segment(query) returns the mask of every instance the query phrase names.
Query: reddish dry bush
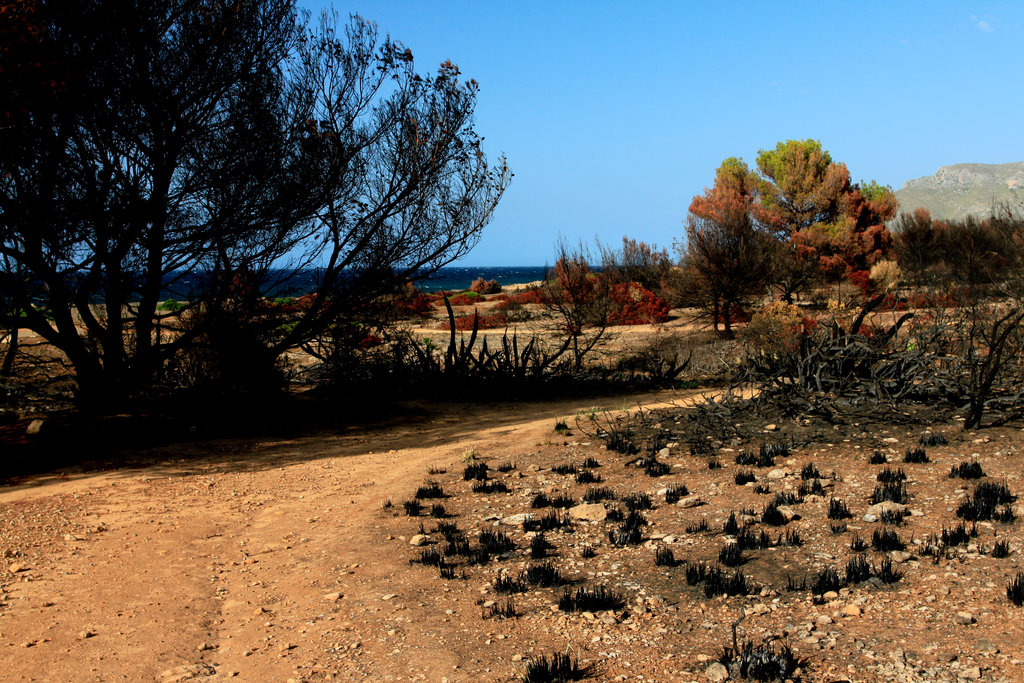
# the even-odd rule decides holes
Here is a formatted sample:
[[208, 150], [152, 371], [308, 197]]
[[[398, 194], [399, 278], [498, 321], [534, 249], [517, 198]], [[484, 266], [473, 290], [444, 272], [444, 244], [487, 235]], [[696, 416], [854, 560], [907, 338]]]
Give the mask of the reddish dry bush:
[[668, 319], [669, 307], [666, 302], [649, 290], [635, 282], [615, 284], [610, 293], [612, 299], [615, 303], [616, 309], [611, 314], [609, 321], [614, 325], [634, 325], [663, 323]]
[[418, 290], [413, 289], [394, 299], [394, 309], [397, 316], [401, 318], [420, 317], [424, 317], [429, 316], [432, 312], [432, 297]]
[[[487, 329], [502, 328], [508, 326], [505, 317], [500, 313], [480, 315], [477, 312], [472, 315], [461, 315], [455, 317], [455, 329], [459, 331], [469, 331], [473, 329], [475, 318], [479, 318], [478, 329]], [[439, 324], [438, 329], [448, 331], [451, 329], [449, 321], [446, 320]]]
[[542, 291], [537, 289], [532, 289], [508, 296], [508, 302], [519, 304], [543, 304], [545, 303]]
[[470, 288], [471, 291], [479, 294], [494, 294], [500, 292], [502, 288], [500, 284], [495, 280], [486, 281], [481, 277], [472, 282]]

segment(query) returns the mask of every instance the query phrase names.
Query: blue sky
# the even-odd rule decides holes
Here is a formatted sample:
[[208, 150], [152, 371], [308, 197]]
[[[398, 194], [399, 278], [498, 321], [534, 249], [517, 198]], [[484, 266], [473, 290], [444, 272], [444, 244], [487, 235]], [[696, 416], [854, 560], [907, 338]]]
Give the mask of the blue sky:
[[[350, 5], [333, 4], [340, 14], [359, 13], [412, 50], [418, 72], [434, 71], [447, 58], [481, 86], [475, 118], [489, 158], [504, 152], [516, 176], [478, 246], [460, 265], [542, 265], [551, 260], [557, 238], [619, 244], [623, 235], [669, 247], [680, 237], [690, 199], [713, 181], [715, 168], [727, 157], [740, 156], [752, 164], [758, 150], [788, 139], [814, 138], [848, 167], [855, 181], [875, 179], [898, 189], [905, 180], [934, 173], [939, 166], [965, 162], [998, 163], [1024, 160], [1021, 119], [1024, 111], [1024, 3], [908, 2], [642, 2], [432, 2], [352, 0]], [[299, 0], [315, 14], [331, 3]]]

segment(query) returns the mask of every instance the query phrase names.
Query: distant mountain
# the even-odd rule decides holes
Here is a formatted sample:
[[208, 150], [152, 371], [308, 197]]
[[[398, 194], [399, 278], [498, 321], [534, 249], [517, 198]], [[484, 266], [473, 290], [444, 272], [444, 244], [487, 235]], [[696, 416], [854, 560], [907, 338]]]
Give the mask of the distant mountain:
[[895, 194], [900, 204], [900, 211], [908, 213], [919, 207], [928, 208], [933, 218], [952, 219], [973, 215], [981, 217], [990, 215], [993, 206], [1007, 203], [1019, 210], [1024, 204], [1024, 161], [1001, 164], [977, 164], [967, 163], [941, 167], [934, 175], [908, 180]]

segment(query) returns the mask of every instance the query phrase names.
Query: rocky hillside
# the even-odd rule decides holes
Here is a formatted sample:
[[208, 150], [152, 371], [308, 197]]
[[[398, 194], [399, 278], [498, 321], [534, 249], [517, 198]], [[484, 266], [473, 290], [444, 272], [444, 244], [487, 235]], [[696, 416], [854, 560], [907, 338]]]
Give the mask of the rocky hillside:
[[936, 218], [958, 218], [970, 215], [982, 216], [989, 214], [993, 206], [1006, 203], [1016, 207], [1024, 206], [1024, 161], [1002, 164], [977, 164], [967, 163], [941, 167], [933, 175], [906, 181], [901, 189], [896, 191], [896, 196], [900, 203], [901, 211], [909, 212], [918, 207], [925, 207]]

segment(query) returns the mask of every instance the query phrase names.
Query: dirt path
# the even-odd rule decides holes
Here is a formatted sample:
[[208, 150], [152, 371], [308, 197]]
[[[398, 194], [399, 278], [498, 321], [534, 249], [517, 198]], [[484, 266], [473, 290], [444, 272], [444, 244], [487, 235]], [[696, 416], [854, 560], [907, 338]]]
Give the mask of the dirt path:
[[[246, 680], [341, 679], [454, 681], [500, 679], [493, 666], [506, 673], [527, 642], [563, 643], [539, 621], [515, 620], [499, 637], [483, 627], [472, 591], [452, 591], [402, 570], [406, 559], [394, 557], [393, 529], [379, 505], [387, 497], [408, 496], [423, 479], [428, 465], [455, 467], [470, 448], [493, 458], [514, 457], [551, 439], [553, 421], [589, 407], [590, 401], [447, 409], [433, 419], [368, 433], [261, 442], [225, 441], [188, 447], [181, 460], [141, 470], [111, 472], [68, 480], [47, 476], [0, 492], [0, 548], [8, 571], [0, 580], [0, 648], [5, 650], [3, 680], [184, 680], [211, 676]], [[649, 404], [668, 396], [650, 395], [631, 399]]]

